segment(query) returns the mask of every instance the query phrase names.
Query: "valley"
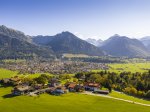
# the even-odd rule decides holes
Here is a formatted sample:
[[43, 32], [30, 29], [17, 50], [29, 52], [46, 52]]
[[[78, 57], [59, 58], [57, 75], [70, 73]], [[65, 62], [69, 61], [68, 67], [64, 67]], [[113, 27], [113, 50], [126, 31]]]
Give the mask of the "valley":
[[[143, 111], [141, 110], [144, 109], [144, 112], [149, 112], [149, 106], [144, 106], [146, 105], [150, 105], [149, 97], [148, 99], [146, 99], [135, 95], [131, 93], [125, 93], [125, 91], [120, 90], [113, 88], [116, 86], [112, 85], [111, 84], [111, 89], [103, 83], [105, 75], [102, 77], [97, 76], [96, 74], [100, 74], [104, 72], [110, 72], [113, 76], [112, 72], [116, 73], [117, 77], [121, 74], [125, 72], [131, 72], [130, 76], [132, 76], [132, 73], [146, 73], [149, 70], [150, 62], [142, 63], [124, 63], [120, 64], [116, 63], [110, 64], [96, 64], [96, 66], [99, 65], [97, 70], [94, 70], [94, 68], [89, 71], [79, 71], [76, 73], [72, 73], [72, 70], [67, 72], [62, 72], [58, 74], [55, 74], [49, 71], [46, 72], [37, 70], [32, 68], [32, 72], [27, 72], [24, 68], [24, 73], [20, 72], [22, 69], [18, 69], [13, 65], [14, 63], [19, 66], [23, 63], [25, 64], [26, 61], [19, 61], [21, 60], [16, 61], [10, 60], [6, 61], [5, 59], [5, 66], [9, 64], [11, 66], [11, 70], [8, 66], [5, 68], [4, 67], [0, 69], [0, 79], [12, 78], [19, 77], [19, 80], [25, 81], [26, 85], [29, 80], [36, 80], [44, 74], [51, 79], [52, 78], [58, 78], [61, 83], [61, 87], [62, 86], [69, 82], [69, 83], [76, 84], [84, 84], [82, 74], [85, 74], [85, 77], [87, 77], [90, 82], [98, 83], [102, 86], [100, 90], [108, 90], [111, 92], [107, 95], [101, 95], [93, 93], [92, 94], [86, 94], [86, 91], [80, 92], [82, 91], [78, 92], [72, 91], [68, 93], [57, 95], [53, 95], [46, 92], [38, 94], [34, 96], [31, 96], [27, 94], [17, 96], [15, 95], [11, 95], [11, 92], [15, 86], [13, 85], [2, 85], [5, 83], [1, 83], [0, 92], [0, 99], [1, 105], [0, 103], [1, 108], [0, 110], [4, 110], [8, 112], [19, 112], [23, 109], [24, 110], [20, 112], [29, 111], [37, 112], [42, 111], [48, 112], [50, 110], [53, 112], [57, 111], [58, 109], [57, 107], [61, 108], [62, 112], [77, 111], [82, 112], [86, 111], [91, 112], [94, 110], [105, 111], [105, 112], [110, 111], [110, 109], [116, 112], [124, 111], [126, 112], [130, 111], [137, 112]], [[51, 83], [50, 79], [48, 82], [38, 82], [39, 84], [43, 83], [47, 85], [47, 84]], [[10, 102], [13, 104], [8, 106], [10, 108], [6, 108], [6, 103]], [[82, 67], [87, 66], [86, 63], [82, 62]], [[79, 66], [81, 68], [81, 64], [77, 64], [74, 69]], [[50, 65], [47, 63], [45, 61], [43, 65]], [[79, 107], [73, 110], [71, 110], [76, 106]], [[27, 64], [25, 65], [21, 65], [23, 66], [27, 66], [32, 67]], [[65, 62], [60, 62], [65, 64], [67, 63]], [[90, 78], [86, 76], [91, 75]], [[31, 102], [28, 105], [27, 102]], [[88, 110], [84, 109], [88, 107]], [[42, 67], [40, 64], [39, 68]], [[92, 79], [95, 77], [97, 79]], [[21, 101], [23, 103], [18, 103]], [[36, 105], [41, 105], [37, 107]], [[121, 82], [118, 84], [121, 85]], [[69, 105], [68, 109], [66, 106], [68, 106]], [[55, 65], [54, 63], [53, 61], [53, 65]], [[72, 63], [69, 65], [72, 65], [73, 61]], [[103, 68], [107, 67], [107, 69]], [[12, 68], [14, 67], [15, 69]], [[25, 106], [26, 108], [23, 107]]]
[[150, 0], [0, 0], [0, 112], [150, 112], [150, 29]]

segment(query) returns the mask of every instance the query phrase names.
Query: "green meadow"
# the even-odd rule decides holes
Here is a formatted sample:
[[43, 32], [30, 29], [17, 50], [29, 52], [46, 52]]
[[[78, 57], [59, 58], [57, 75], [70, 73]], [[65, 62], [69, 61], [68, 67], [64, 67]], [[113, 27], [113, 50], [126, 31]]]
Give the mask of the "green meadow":
[[[150, 112], [150, 107], [140, 105], [116, 100], [97, 96], [93, 96], [74, 93], [70, 93], [60, 96], [54, 96], [47, 94], [43, 94], [39, 96], [33, 96], [35, 97], [27, 96], [21, 96], [11, 97], [10, 95], [12, 87], [3, 88], [5, 87], [0, 87], [0, 112], [102, 112]], [[148, 69], [150, 68], [150, 63], [129, 63], [125, 64], [109, 64], [110, 67], [111, 65], [110, 71], [122, 72], [123, 71], [140, 72], [144, 72]], [[125, 94], [122, 94], [114, 91], [109, 95], [111, 96], [124, 99], [146, 104], [150, 104], [150, 101], [148, 101], [130, 96]], [[4, 69], [0, 69], [0, 79], [3, 78], [8, 78], [17, 75], [18, 71], [12, 71]], [[34, 78], [39, 76], [40, 74], [36, 73], [38, 74], [34, 74], [18, 75], [21, 77], [25, 77]], [[74, 74], [70, 74], [71, 76]], [[122, 70], [119, 69], [122, 68]]]
[[17, 71], [12, 71], [1, 68], [0, 69], [0, 79], [5, 78], [9, 78], [14, 76], [17, 75]]
[[133, 96], [127, 95], [123, 93], [115, 91], [111, 91], [113, 92], [109, 94], [110, 96], [123, 99], [127, 100], [131, 100], [132, 101], [146, 104], [150, 104], [150, 100], [146, 100], [138, 98]]
[[109, 64], [110, 68], [109, 71], [112, 72], [120, 72], [118, 73], [126, 71], [127, 72], [133, 72], [131, 73], [139, 72], [143, 72], [141, 73], [146, 72], [149, 70], [150, 70], [150, 62], [146, 63], [125, 63], [119, 64], [117, 63], [113, 64]]
[[[145, 63], [147, 62], [143, 63], [114, 63], [108, 64], [109, 68], [107, 71], [119, 73], [124, 72], [130, 72], [134, 73], [139, 72], [141, 73], [146, 72], [149, 70], [150, 70], [150, 62]], [[101, 69], [99, 70], [93, 70], [91, 71], [96, 72], [103, 71]]]
[[126, 102], [101, 97], [97, 96], [93, 96], [73, 93], [66, 94], [61, 96], [53, 96], [48, 94], [44, 94], [36, 97], [24, 96], [9, 97], [10, 92], [12, 88], [8, 87], [9, 88], [0, 88], [0, 112], [102, 112], [100, 111], [105, 112], [150, 112], [150, 107], [143, 106]]

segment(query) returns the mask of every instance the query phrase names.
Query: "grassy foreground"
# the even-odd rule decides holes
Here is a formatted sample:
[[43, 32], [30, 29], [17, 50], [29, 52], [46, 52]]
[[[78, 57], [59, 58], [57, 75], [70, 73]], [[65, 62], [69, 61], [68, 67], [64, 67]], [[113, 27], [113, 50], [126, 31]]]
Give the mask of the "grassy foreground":
[[61, 96], [53, 96], [46, 94], [44, 94], [38, 97], [22, 96], [13, 97], [9, 98], [6, 94], [9, 94], [11, 89], [10, 87], [8, 88], [0, 88], [0, 112], [101, 112], [99, 111], [106, 112], [150, 112], [150, 107], [143, 106], [135, 104], [133, 104], [121, 101], [111, 99], [100, 97], [87, 95], [75, 94], [68, 94]]
[[146, 104], [150, 104], [150, 101], [141, 99], [136, 97], [127, 95], [123, 93], [115, 92], [117, 91], [111, 91], [113, 92], [109, 94], [110, 96], [123, 99], [127, 100], [131, 100], [132, 101]]

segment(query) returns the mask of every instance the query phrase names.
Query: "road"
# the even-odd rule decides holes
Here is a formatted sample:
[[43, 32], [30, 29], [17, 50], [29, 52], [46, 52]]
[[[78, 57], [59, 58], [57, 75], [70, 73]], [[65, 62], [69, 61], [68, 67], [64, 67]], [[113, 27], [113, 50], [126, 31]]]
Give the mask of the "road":
[[128, 102], [134, 104], [142, 105], [145, 106], [149, 106], [150, 108], [150, 104], [146, 104], [132, 101], [131, 100], [127, 100], [123, 99], [110, 96], [106, 95], [99, 94], [95, 94], [91, 92], [87, 92], [87, 91], [81, 94], [85, 94], [90, 95], [103, 97], [117, 100]]

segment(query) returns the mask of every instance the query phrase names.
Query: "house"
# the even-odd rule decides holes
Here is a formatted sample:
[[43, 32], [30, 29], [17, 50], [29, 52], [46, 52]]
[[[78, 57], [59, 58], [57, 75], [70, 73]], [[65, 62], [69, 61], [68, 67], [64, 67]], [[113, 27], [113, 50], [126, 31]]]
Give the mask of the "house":
[[54, 78], [49, 81], [49, 86], [52, 87], [56, 87], [61, 86], [61, 83], [58, 79]]
[[78, 84], [77, 86], [76, 84], [75, 90], [76, 88], [76, 92], [81, 92], [85, 91], [85, 89], [83, 85], [84, 84]]
[[74, 83], [74, 82], [70, 83], [69, 83], [65, 85], [67, 89], [71, 92], [79, 92], [84, 91], [84, 89], [83, 85]]
[[10, 84], [14, 85], [18, 85], [21, 84], [21, 79], [17, 76], [13, 76], [15, 77], [11, 77], [10, 80]]
[[77, 84], [75, 83], [70, 83], [66, 85], [67, 89], [71, 92], [76, 92], [76, 88], [75, 88]]
[[85, 90], [88, 91], [95, 91], [100, 89], [100, 85], [97, 83], [85, 83], [84, 86]]
[[59, 86], [61, 87], [52, 88], [50, 92], [50, 94], [57, 95], [59, 95], [64, 94], [68, 92], [66, 88], [67, 87]]
[[27, 94], [32, 91], [33, 91], [33, 88], [31, 86], [23, 85], [25, 86], [21, 85], [17, 85], [19, 86], [14, 87], [13, 91], [12, 89], [12, 94], [15, 95], [22, 95]]
[[5, 78], [1, 80], [1, 83], [4, 84], [9, 84], [10, 82], [10, 78]]
[[43, 89], [43, 84], [36, 84], [33, 86], [35, 90]]
[[1, 84], [2, 83], [6, 85], [11, 85], [12, 86], [17, 85], [21, 83], [21, 79], [17, 76], [9, 78], [6, 78], [1, 80]]

